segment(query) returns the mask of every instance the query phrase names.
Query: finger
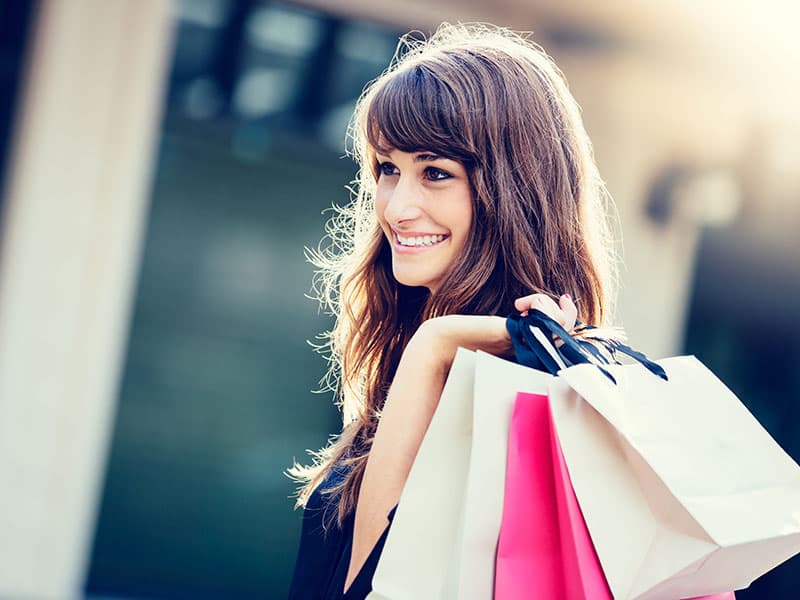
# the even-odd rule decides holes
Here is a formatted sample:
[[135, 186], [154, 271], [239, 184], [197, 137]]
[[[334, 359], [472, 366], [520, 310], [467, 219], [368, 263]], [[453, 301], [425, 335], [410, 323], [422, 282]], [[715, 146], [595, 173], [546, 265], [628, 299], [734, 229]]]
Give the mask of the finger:
[[532, 307], [537, 309], [561, 324], [564, 317], [563, 313], [559, 306], [553, 299], [548, 296], [540, 293], [532, 302]]
[[530, 310], [536, 308], [545, 311], [558, 308], [554, 301], [546, 295], [541, 293], [537, 293], [522, 297], [515, 300], [515, 308], [521, 312]]
[[561, 326], [566, 328], [567, 324], [572, 324], [568, 320], [569, 318], [555, 301], [546, 294], [537, 293], [517, 299], [515, 302], [515, 307], [520, 310], [523, 317], [527, 315], [529, 310], [535, 309], [539, 310], [560, 324]]
[[536, 294], [526, 296], [522, 297], [516, 299], [514, 304], [516, 311], [525, 312], [531, 309], [531, 303]]
[[574, 328], [577, 318], [578, 311], [576, 305], [569, 294], [564, 294], [559, 299], [559, 303], [564, 319], [562, 325], [568, 332]]

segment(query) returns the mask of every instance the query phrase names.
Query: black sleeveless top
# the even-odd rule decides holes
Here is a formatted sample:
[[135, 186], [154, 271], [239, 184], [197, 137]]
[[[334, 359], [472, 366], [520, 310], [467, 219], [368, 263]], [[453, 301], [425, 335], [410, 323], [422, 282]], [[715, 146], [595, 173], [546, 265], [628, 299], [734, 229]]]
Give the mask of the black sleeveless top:
[[[303, 513], [300, 543], [289, 593], [289, 600], [364, 600], [372, 588], [371, 583], [393, 519], [396, 507], [388, 515], [389, 523], [345, 595], [344, 586], [349, 565], [353, 540], [354, 512], [349, 515], [340, 528], [334, 517], [326, 528], [324, 521], [326, 497], [319, 491], [335, 485], [343, 478], [343, 472], [335, 467], [310, 496]], [[336, 510], [334, 505], [327, 510]]]

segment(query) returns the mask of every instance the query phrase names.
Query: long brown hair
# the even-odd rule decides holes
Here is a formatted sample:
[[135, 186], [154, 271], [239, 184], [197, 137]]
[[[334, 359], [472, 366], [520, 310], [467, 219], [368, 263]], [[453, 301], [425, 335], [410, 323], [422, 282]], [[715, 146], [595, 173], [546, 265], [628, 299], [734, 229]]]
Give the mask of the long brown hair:
[[[540, 47], [521, 34], [486, 24], [443, 24], [429, 39], [420, 41], [404, 35], [389, 68], [368, 86], [360, 98], [351, 123], [352, 153], [360, 166], [350, 204], [339, 208], [327, 227], [328, 246], [312, 254], [318, 270], [317, 292], [337, 320], [328, 336], [329, 380], [343, 414], [343, 432], [317, 454], [313, 466], [295, 466], [288, 472], [303, 484], [297, 502], [302, 506], [335, 464], [343, 472], [340, 482], [325, 490], [331, 506], [336, 506], [339, 523], [354, 510], [369, 451], [386, 395], [405, 345], [423, 320], [448, 313], [508, 315], [517, 297], [539, 292], [555, 297], [568, 292], [576, 299], [582, 322], [605, 325], [614, 282], [606, 213], [607, 197], [577, 105], [560, 70]], [[376, 150], [427, 151], [463, 162], [472, 187], [474, 219], [465, 249], [432, 296], [427, 289], [403, 286], [393, 278], [390, 249], [376, 220], [373, 204], [377, 175]]]

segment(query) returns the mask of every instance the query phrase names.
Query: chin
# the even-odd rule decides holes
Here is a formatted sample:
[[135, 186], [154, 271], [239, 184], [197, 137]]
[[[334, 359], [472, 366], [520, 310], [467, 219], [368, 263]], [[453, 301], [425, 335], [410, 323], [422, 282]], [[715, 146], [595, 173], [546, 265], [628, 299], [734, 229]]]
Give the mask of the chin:
[[409, 287], [424, 287], [430, 290], [437, 278], [433, 277], [427, 277], [419, 273], [412, 273], [393, 271], [393, 275], [396, 281], [400, 284]]

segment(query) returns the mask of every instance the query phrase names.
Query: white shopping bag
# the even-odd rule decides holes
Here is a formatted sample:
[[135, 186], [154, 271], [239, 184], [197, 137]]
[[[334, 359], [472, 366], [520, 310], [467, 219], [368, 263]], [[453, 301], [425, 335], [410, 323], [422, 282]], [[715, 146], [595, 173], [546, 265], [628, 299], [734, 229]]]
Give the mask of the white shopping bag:
[[578, 365], [560, 371], [549, 387], [551, 406], [570, 477], [599, 558], [615, 599], [672, 600], [744, 588], [759, 576], [800, 551], [800, 468], [778, 445], [725, 385], [694, 357], [676, 357], [660, 361], [670, 380], [660, 380], [640, 365], [607, 365], [617, 385], [592, 365]]
[[458, 349], [437, 408], [416, 457], [403, 491], [373, 579], [369, 600], [491, 600], [493, 594], [495, 554], [501, 524], [509, 429], [516, 392], [545, 393], [552, 376], [487, 354]]

